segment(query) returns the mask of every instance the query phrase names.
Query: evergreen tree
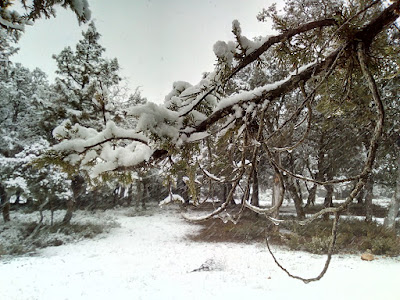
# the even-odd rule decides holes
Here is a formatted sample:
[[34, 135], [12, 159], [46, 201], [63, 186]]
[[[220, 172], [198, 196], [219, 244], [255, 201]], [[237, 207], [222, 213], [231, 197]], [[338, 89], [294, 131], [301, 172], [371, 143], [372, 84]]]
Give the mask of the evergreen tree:
[[77, 123], [86, 126], [90, 126], [101, 130], [110, 118], [110, 114], [112, 110], [109, 90], [120, 82], [121, 79], [118, 74], [119, 69], [119, 65], [116, 58], [109, 60], [102, 57], [106, 49], [99, 44], [100, 35], [97, 31], [93, 22], [89, 24], [88, 30], [82, 33], [83, 39], [79, 41], [74, 52], [70, 47], [66, 47], [60, 54], [53, 56], [57, 63], [58, 69], [56, 72], [60, 77], [56, 78], [56, 92], [59, 96], [57, 103], [59, 111], [58, 115], [70, 120], [72, 124]]
[[[333, 214], [338, 217], [365, 187], [370, 190], [371, 175], [384, 127], [384, 106], [387, 94], [382, 83], [388, 83], [386, 68], [390, 66], [394, 77], [398, 77], [398, 46], [392, 42], [388, 34], [398, 18], [400, 2], [395, 0], [391, 5], [377, 1], [331, 1], [287, 0], [282, 15], [273, 7], [259, 14], [259, 19], [271, 18], [278, 35], [251, 40], [242, 35], [240, 23], [234, 20], [232, 28], [235, 40], [228, 42], [219, 41], [213, 46], [218, 62], [215, 71], [207, 75], [194, 87], [186, 82], [176, 82], [164, 105], [159, 106], [149, 103], [133, 110], [127, 115], [139, 118], [135, 129], [113, 128], [112, 138], [104, 137], [105, 131], [76, 127], [71, 135], [55, 147], [71, 163], [96, 174], [138, 168], [150, 161], [155, 162], [162, 158], [169, 158], [169, 170], [179, 168], [187, 170], [192, 191], [197, 191], [197, 169], [208, 157], [200, 154], [202, 140], [207, 139], [214, 144], [210, 148], [217, 149], [224, 142], [227, 151], [216, 154], [213, 160], [233, 166], [230, 176], [231, 189], [222, 205], [203, 218], [210, 218], [224, 211], [236, 190], [241, 192], [243, 208], [274, 217], [282, 203], [286, 176], [291, 177], [285, 183], [290, 186], [295, 180], [323, 186], [327, 191], [326, 204], [331, 206], [334, 184], [352, 183], [353, 187], [345, 201], [338, 207], [326, 207], [304, 221], [311, 222], [322, 215]], [[250, 204], [251, 188], [262, 154], [266, 157], [275, 174], [276, 203], [272, 208], [261, 209]], [[267, 66], [261, 73], [272, 79], [264, 83], [246, 73], [239, 85], [231, 84], [234, 79], [258, 64]], [[116, 151], [109, 151], [117, 141], [124, 141]], [[230, 149], [235, 154], [227, 158]]]
[[[0, 165], [1, 173], [0, 178], [6, 197], [2, 200], [7, 201], [10, 197], [12, 201], [25, 199], [24, 201], [33, 196], [32, 191], [36, 189], [36, 186], [41, 184], [43, 177], [36, 171], [31, 166], [32, 161], [49, 148], [49, 142], [47, 141], [48, 133], [44, 124], [46, 109], [49, 105], [51, 92], [46, 76], [41, 70], [37, 69], [31, 71], [20, 64], [10, 64], [8, 67], [8, 74], [0, 84], [0, 102], [1, 106], [0, 111]], [[49, 185], [48, 197], [58, 194], [54, 186]], [[61, 171], [54, 171], [51, 176], [55, 174]], [[39, 200], [36, 196], [34, 200]]]
[[29, 3], [25, 0], [21, 0], [19, 1], [24, 12], [22, 15], [16, 11], [11, 9], [15, 1], [3, 0], [0, 3], [0, 28], [6, 29], [10, 35], [19, 40], [20, 35], [24, 31], [25, 25], [32, 25], [32, 22], [42, 17], [49, 18], [56, 15], [55, 6], [59, 5], [65, 8], [71, 9], [76, 15], [79, 22], [86, 22], [90, 19], [91, 13], [89, 9], [88, 2], [87, 0], [36, 0]]

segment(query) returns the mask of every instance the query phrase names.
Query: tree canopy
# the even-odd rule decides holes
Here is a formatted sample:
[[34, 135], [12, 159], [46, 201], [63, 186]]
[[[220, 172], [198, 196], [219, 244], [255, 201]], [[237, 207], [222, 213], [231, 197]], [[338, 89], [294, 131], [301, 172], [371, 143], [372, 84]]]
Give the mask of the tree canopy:
[[[394, 142], [399, 140], [400, 124], [397, 117], [400, 110], [397, 88], [400, 76], [399, 44], [400, 32], [397, 22], [400, 9], [400, 1], [333, 0], [287, 0], [281, 12], [273, 5], [258, 14], [259, 21], [272, 20], [275, 35], [250, 38], [244, 36], [238, 19], [232, 22], [233, 41], [217, 41], [213, 48], [216, 58], [215, 70], [206, 74], [196, 86], [182, 80], [175, 83], [161, 105], [148, 102], [137, 92], [124, 102], [117, 95], [120, 82], [118, 60], [102, 58], [105, 50], [99, 43], [100, 35], [92, 21], [74, 50], [69, 46], [53, 57], [58, 65], [56, 84], [50, 87], [43, 72], [36, 70], [32, 72], [17, 63], [1, 70], [0, 97], [3, 105], [0, 109], [3, 165], [12, 166], [5, 184], [21, 188], [33, 183], [32, 194], [42, 194], [45, 189], [51, 189], [61, 197], [75, 199], [81, 192], [84, 180], [79, 174], [83, 174], [89, 182], [105, 186], [116, 178], [134, 181], [133, 171], [138, 175], [138, 190], [148, 195], [148, 170], [155, 166], [162, 171], [170, 196], [162, 202], [178, 201], [198, 203], [215, 197], [222, 200], [214, 210], [193, 220], [204, 220], [216, 216], [237, 223], [245, 209], [264, 215], [275, 224], [286, 221], [279, 219], [279, 210], [287, 193], [294, 201], [299, 224], [307, 224], [320, 217], [332, 215], [334, 219], [327, 263], [319, 276], [309, 279], [292, 276], [308, 282], [320, 279], [326, 272], [335, 243], [339, 217], [354, 199], [364, 197], [367, 208], [366, 220], [371, 222], [373, 183], [379, 181], [396, 189], [394, 207], [388, 224], [392, 224], [398, 210], [400, 182], [398, 161], [400, 154]], [[25, 25], [37, 18], [55, 16], [54, 5], [72, 8], [80, 22], [86, 22], [90, 17], [87, 1], [35, 1], [31, 4], [21, 0], [25, 15], [14, 12], [10, 1], [0, 1], [0, 54], [7, 59], [18, 50], [12, 45]], [[325, 189], [324, 207], [309, 217], [304, 214], [303, 193], [307, 193], [307, 206], [314, 203], [318, 187]], [[259, 183], [272, 187], [272, 207], [260, 207], [258, 198]], [[35, 162], [43, 168], [35, 176], [25, 163], [45, 148], [52, 149]], [[334, 185], [338, 189], [347, 189], [344, 202], [333, 207]], [[241, 204], [235, 216], [227, 213], [227, 206], [235, 202]], [[64, 167], [64, 173], [46, 163], [50, 163]], [[34, 130], [27, 130], [28, 123], [37, 125]], [[57, 122], [52, 138], [47, 135]], [[50, 148], [49, 141], [57, 143]]]
[[[328, 185], [349, 181], [358, 182], [346, 203], [350, 202], [361, 189], [370, 174], [383, 128], [384, 109], [381, 97], [385, 95], [379, 91], [381, 81], [387, 80], [387, 65], [391, 66], [390, 74], [397, 77], [396, 49], [391, 46], [398, 16], [399, 2], [388, 5], [380, 1], [323, 1], [323, 10], [314, 2], [295, 0], [287, 2], [282, 16], [273, 7], [260, 13], [259, 19], [271, 18], [278, 34], [252, 40], [242, 35], [239, 21], [234, 21], [231, 28], [236, 40], [228, 42], [219, 41], [213, 46], [218, 62], [216, 69], [194, 86], [186, 82], [176, 82], [172, 91], [166, 98], [163, 106], [150, 103], [132, 108], [126, 116], [138, 119], [136, 128], [121, 128], [110, 122], [103, 131], [96, 131], [76, 124], [69, 132], [68, 139], [63, 140], [53, 148], [67, 161], [79, 166], [95, 176], [108, 172], [132, 169], [169, 157], [176, 162], [182, 159], [188, 162], [187, 171], [202, 168], [200, 145], [206, 141], [213, 144], [213, 149], [218, 149], [217, 145], [225, 144], [227, 148], [234, 147], [235, 157], [230, 178], [224, 178], [223, 181], [238, 182], [232, 188], [232, 195], [240, 180], [246, 178], [248, 187], [251, 182], [250, 177], [262, 155], [266, 156], [274, 171], [305, 181]], [[311, 129], [320, 128], [326, 133], [332, 122], [353, 122], [353, 135], [369, 123], [371, 133], [367, 138], [364, 165], [358, 169], [358, 173], [348, 176], [313, 178], [309, 172], [298, 174], [292, 172], [281, 163], [279, 156], [304, 146]], [[264, 66], [262, 70], [269, 78], [265, 83], [244, 90], [239, 88], [232, 92], [232, 86], [242, 72], [252, 65]], [[355, 119], [367, 118], [366, 123], [354, 124]], [[334, 212], [330, 207], [320, 213]], [[317, 113], [324, 119], [329, 121], [320, 122]], [[248, 194], [242, 203], [247, 203]], [[275, 208], [264, 212], [272, 212]]]
[[[86, 23], [91, 17], [91, 13], [88, 2], [87, 0], [38, 0], [32, 1], [22, 0], [18, 1], [6, 0], [0, 0], [0, 28], [8, 31], [9, 35], [13, 37], [14, 40], [18, 40], [24, 31], [26, 26], [32, 25], [36, 20], [43, 17], [47, 18], [56, 17], [56, 7], [60, 6], [66, 9], [71, 9], [75, 14], [79, 23]], [[18, 9], [14, 9], [14, 4], [17, 4]]]

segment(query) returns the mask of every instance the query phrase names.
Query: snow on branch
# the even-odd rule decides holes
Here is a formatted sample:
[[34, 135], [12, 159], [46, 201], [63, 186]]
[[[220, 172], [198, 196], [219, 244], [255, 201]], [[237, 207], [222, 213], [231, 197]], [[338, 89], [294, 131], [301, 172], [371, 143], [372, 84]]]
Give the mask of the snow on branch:
[[87, 22], [91, 17], [88, 0], [71, 0], [69, 1], [57, 0], [49, 1], [39, 0], [32, 3], [28, 3], [25, 1], [20, 1], [25, 12], [22, 16], [17, 11], [9, 9], [12, 5], [12, 1], [0, 1], [0, 26], [8, 30], [24, 32], [25, 25], [32, 25], [35, 20], [40, 18], [43, 16], [49, 18], [56, 15], [55, 6], [60, 5], [64, 8], [70, 8], [76, 15], [79, 22]]
[[[171, 150], [176, 151], [185, 143], [195, 142], [208, 136], [213, 126], [229, 119], [228, 123], [231, 128], [237, 118], [243, 122], [244, 111], [247, 115], [253, 110], [261, 110], [266, 104], [296, 89], [303, 83], [318, 75], [329, 72], [330, 68], [340, 59], [343, 49], [353, 46], [354, 40], [350, 38], [342, 43], [337, 48], [318, 60], [307, 64], [299, 68], [284, 79], [250, 90], [227, 96], [220, 90], [227, 80], [235, 75], [246, 66], [255, 61], [273, 45], [284, 41], [296, 35], [318, 28], [337, 25], [332, 18], [318, 21], [310, 22], [275, 36], [262, 39], [260, 43], [251, 43], [241, 35], [241, 30], [238, 22], [234, 22], [233, 31], [237, 39], [235, 50], [232, 43], [217, 42], [214, 49], [218, 57], [227, 60], [236, 60], [236, 66], [229, 70], [227, 75], [223, 76], [220, 69], [210, 73], [198, 84], [193, 86], [186, 82], [175, 82], [173, 91], [166, 97], [164, 105], [149, 103], [132, 108], [128, 115], [138, 119], [137, 125], [134, 130], [124, 130], [113, 123], [108, 123], [106, 128], [100, 132], [77, 125], [72, 126], [70, 130], [64, 131], [58, 127], [54, 133], [63, 139], [54, 149], [61, 152], [70, 151], [78, 155], [87, 156], [89, 151], [92, 156], [78, 159], [86, 163], [94, 159], [94, 151], [109, 165], [103, 170], [111, 170], [119, 167], [134, 168], [136, 163], [166, 157]], [[395, 11], [399, 5], [398, 1], [386, 9], [377, 17], [353, 35], [359, 39], [366, 39], [366, 47], [372, 38], [398, 17]], [[241, 50], [237, 48], [239, 41], [246, 50], [243, 56], [237, 55]], [[124, 155], [131, 157], [139, 155], [142, 159], [123, 159]], [[112, 145], [112, 143], [124, 140], [131, 141], [126, 143]], [[75, 162], [79, 161], [75, 156]]]
[[179, 195], [175, 194], [169, 194], [166, 198], [159, 203], [160, 208], [161, 207], [164, 205], [165, 205], [176, 202], [179, 203], [185, 203], [185, 201], [183, 197]]
[[24, 31], [25, 27], [26, 26], [24, 26], [26, 22], [14, 23], [16, 22], [11, 22], [5, 19], [0, 16], [0, 26], [6, 29], [12, 29], [22, 31]]
[[118, 126], [112, 121], [108, 121], [104, 130], [98, 132], [91, 128], [87, 128], [77, 124], [71, 126], [68, 121], [60, 125], [53, 131], [53, 135], [57, 138], [63, 140], [53, 147], [53, 151], [65, 154], [64, 160], [73, 165], [79, 164], [85, 169], [89, 171], [90, 175], [94, 177], [98, 176], [102, 173], [115, 170], [119, 168], [125, 168], [139, 165], [149, 160], [154, 152], [148, 144], [150, 140], [146, 136], [133, 130], [124, 129]]
[[77, 124], [70, 126], [68, 121], [55, 128], [53, 132], [53, 136], [58, 139], [62, 140], [60, 143], [54, 146], [54, 150], [59, 151], [75, 151], [81, 154], [85, 152], [89, 149], [93, 148], [103, 143], [114, 140], [129, 140], [139, 142], [147, 145], [149, 140], [147, 137], [142, 134], [138, 133], [134, 130], [130, 130], [119, 127], [112, 121], [108, 121], [104, 130], [98, 132], [94, 129], [85, 127]]

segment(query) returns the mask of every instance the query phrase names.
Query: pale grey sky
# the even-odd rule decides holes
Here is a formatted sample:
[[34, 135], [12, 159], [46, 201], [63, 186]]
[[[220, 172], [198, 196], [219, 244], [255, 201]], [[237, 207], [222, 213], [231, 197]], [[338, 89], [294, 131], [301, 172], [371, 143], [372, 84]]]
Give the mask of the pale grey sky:
[[[271, 34], [270, 26], [257, 21], [256, 14], [276, 1], [272, 0], [131, 0], [98, 1], [88, 0], [97, 29], [102, 36], [100, 42], [106, 49], [106, 58], [118, 58], [122, 71], [122, 76], [127, 77], [132, 90], [141, 85], [142, 94], [151, 101], [161, 103], [170, 91], [174, 81], [182, 80], [195, 84], [199, 81], [203, 72], [212, 71], [215, 58], [212, 47], [217, 40], [232, 40], [231, 26], [233, 19], [238, 19], [242, 26], [242, 32], [250, 38], [254, 36]], [[81, 37], [81, 32], [87, 29], [86, 25], [79, 26], [74, 14], [58, 7], [56, 19], [39, 20], [32, 26], [27, 28], [19, 43], [20, 51], [11, 61], [19, 62], [30, 68], [38, 67], [47, 73], [50, 79], [54, 79], [56, 66], [51, 56], [58, 53], [66, 46], [74, 47]]]

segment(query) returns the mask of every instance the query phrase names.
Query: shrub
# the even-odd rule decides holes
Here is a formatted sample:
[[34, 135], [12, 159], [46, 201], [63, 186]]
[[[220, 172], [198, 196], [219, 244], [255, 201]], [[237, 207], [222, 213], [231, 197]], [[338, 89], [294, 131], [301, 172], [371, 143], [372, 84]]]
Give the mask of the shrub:
[[81, 220], [80, 222], [68, 224], [62, 224], [58, 223], [51, 225], [45, 222], [38, 224], [38, 222], [25, 222], [22, 220], [37, 219], [34, 215], [15, 215], [21, 220], [14, 220], [9, 224], [0, 224], [0, 238], [1, 242], [0, 249], [0, 256], [11, 255], [22, 255], [40, 248], [52, 246], [59, 246], [64, 244], [89, 238], [93, 238], [100, 234], [106, 232], [110, 229], [119, 226], [114, 220], [102, 220], [100, 224], [97, 218], [95, 219], [90, 216], [84, 216], [85, 212], [79, 213], [84, 217], [85, 221]]
[[[287, 223], [280, 226], [280, 232], [272, 231], [273, 226], [266, 219], [253, 217], [247, 213], [236, 225], [230, 222], [224, 224], [222, 221], [213, 219], [202, 223], [202, 229], [190, 237], [194, 241], [235, 242], [260, 242], [264, 240], [266, 233], [271, 244], [285, 245], [292, 250], [302, 250], [318, 254], [324, 254], [328, 251], [331, 238], [332, 224], [332, 220], [327, 221], [319, 219], [308, 225], [302, 226], [295, 222]], [[339, 222], [338, 231], [335, 248], [335, 253], [354, 253], [363, 252], [369, 250], [378, 255], [400, 255], [400, 238], [392, 231], [388, 231], [381, 225], [375, 222], [367, 223], [363, 220], [351, 219], [346, 220], [342, 218]]]
[[330, 237], [320, 237], [316, 236], [311, 238], [311, 241], [305, 244], [305, 250], [312, 253], [317, 254], [323, 254], [327, 253], [329, 248], [330, 242]]
[[[392, 231], [387, 230], [381, 225], [375, 222], [367, 223], [362, 220], [339, 220], [338, 233], [336, 243], [336, 251], [349, 253], [362, 252], [370, 249], [374, 254], [381, 255], [400, 255], [400, 238]], [[330, 238], [332, 226], [332, 221], [317, 220], [305, 226], [301, 226], [295, 223], [291, 225], [286, 225], [289, 230], [293, 231], [292, 238], [288, 240], [288, 246], [292, 249], [299, 249], [319, 254], [326, 253], [329, 247]], [[296, 243], [304, 243], [302, 247]]]
[[379, 238], [374, 238], [371, 242], [371, 249], [372, 253], [379, 255], [384, 255], [382, 254], [389, 255], [395, 255], [399, 254], [399, 241], [397, 240], [392, 237], [377, 237]]

